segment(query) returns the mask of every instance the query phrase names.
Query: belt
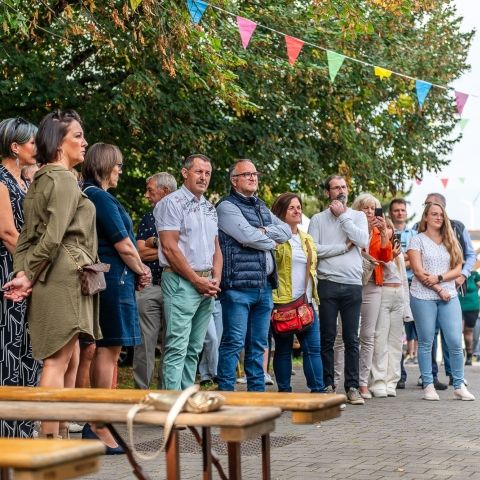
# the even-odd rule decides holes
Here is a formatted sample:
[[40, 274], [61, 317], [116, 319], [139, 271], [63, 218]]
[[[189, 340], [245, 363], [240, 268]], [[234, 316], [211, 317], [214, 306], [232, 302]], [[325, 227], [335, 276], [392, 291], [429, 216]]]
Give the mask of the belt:
[[[212, 274], [212, 270], [210, 269], [211, 270], [195, 271], [195, 272], [198, 276], [203, 277], [208, 277]], [[163, 270], [165, 272], [171, 272], [176, 273], [171, 267], [167, 266], [168, 267], [164, 267]]]
[[400, 283], [385, 283], [381, 286], [386, 287], [392, 287], [392, 288], [396, 287], [400, 287], [403, 285]]

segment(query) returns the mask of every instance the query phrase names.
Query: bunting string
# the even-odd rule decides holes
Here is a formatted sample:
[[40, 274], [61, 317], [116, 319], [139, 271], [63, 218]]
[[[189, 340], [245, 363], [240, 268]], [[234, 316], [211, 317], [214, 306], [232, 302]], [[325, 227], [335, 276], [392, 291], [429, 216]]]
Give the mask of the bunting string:
[[[383, 80], [389, 78], [393, 75], [410, 80], [415, 82], [418, 104], [422, 107], [428, 94], [432, 87], [448, 91], [454, 92], [457, 110], [458, 114], [461, 116], [465, 105], [469, 97], [480, 98], [480, 95], [466, 93], [458, 91], [453, 87], [447, 85], [443, 85], [419, 79], [407, 74], [375, 65], [370, 62], [336, 52], [317, 44], [291, 36], [278, 30], [238, 15], [225, 9], [204, 0], [187, 0], [187, 6], [194, 23], [199, 23], [203, 14], [208, 6], [231, 17], [235, 17], [241, 38], [243, 47], [246, 49], [255, 30], [258, 27], [284, 37], [285, 39], [289, 64], [293, 65], [297, 59], [303, 46], [306, 45], [326, 52], [329, 69], [330, 80], [333, 82], [345, 59], [347, 59], [360, 65], [374, 69], [374, 74]], [[463, 128], [467, 122], [463, 122]]]

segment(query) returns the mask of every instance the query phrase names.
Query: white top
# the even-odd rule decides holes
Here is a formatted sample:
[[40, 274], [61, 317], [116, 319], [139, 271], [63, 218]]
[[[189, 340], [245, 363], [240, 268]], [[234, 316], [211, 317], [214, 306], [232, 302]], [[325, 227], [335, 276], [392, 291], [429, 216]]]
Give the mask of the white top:
[[[422, 265], [425, 271], [434, 275], [441, 275], [450, 270], [450, 255], [443, 243], [439, 245], [432, 240], [424, 233], [420, 233], [412, 238], [409, 245], [408, 250], [413, 250], [421, 252]], [[412, 280], [410, 292], [413, 297], [424, 300], [439, 300], [439, 295], [431, 289], [425, 286], [414, 276]], [[451, 298], [456, 297], [457, 293], [454, 280], [446, 282], [442, 282], [438, 285], [450, 294]]]
[[[168, 195], [156, 204], [153, 213], [155, 220], [157, 231], [180, 231], [178, 246], [193, 270], [199, 271], [210, 270], [213, 266], [213, 257], [215, 250], [215, 239], [218, 234], [217, 215], [215, 207], [203, 197], [199, 199], [183, 185], [182, 187]], [[160, 247], [158, 250], [159, 262], [162, 267], [170, 266]]]
[[[291, 247], [292, 261], [292, 295], [293, 299], [297, 299], [305, 293], [305, 281], [307, 262], [307, 257], [302, 247], [301, 239], [299, 234], [293, 234], [291, 239], [288, 241]], [[310, 277], [307, 287], [307, 297], [310, 304], [312, 301], [312, 280]]]
[[[329, 208], [313, 216], [310, 222], [308, 232], [313, 237], [317, 250], [318, 261], [317, 268], [317, 276], [319, 280], [328, 280], [333, 282], [351, 285], [362, 285], [362, 275], [363, 271], [361, 249], [368, 247], [369, 241], [368, 225], [365, 213], [348, 208], [346, 212], [337, 217], [331, 213]], [[355, 244], [353, 248], [347, 249], [346, 243], [350, 240]]]
[[402, 283], [402, 280], [396, 264], [395, 260], [391, 260], [393, 261], [388, 262], [383, 265], [383, 283]]

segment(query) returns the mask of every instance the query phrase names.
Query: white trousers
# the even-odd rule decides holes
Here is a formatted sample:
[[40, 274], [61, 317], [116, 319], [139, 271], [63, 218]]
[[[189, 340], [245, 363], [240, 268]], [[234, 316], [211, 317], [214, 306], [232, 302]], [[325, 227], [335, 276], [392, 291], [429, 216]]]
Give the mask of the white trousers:
[[371, 370], [370, 389], [373, 392], [387, 392], [394, 391], [400, 378], [400, 365], [402, 353], [403, 329], [404, 297], [403, 287], [383, 287], [381, 299], [380, 310], [374, 336], [374, 350]]

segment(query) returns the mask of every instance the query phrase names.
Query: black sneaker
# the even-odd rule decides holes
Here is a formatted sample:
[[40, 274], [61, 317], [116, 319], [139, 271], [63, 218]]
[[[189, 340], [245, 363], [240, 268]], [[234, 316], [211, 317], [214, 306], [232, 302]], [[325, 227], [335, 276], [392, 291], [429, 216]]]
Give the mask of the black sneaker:
[[400, 379], [397, 383], [396, 388], [399, 389], [405, 389], [406, 384], [405, 380]]
[[435, 380], [434, 378], [434, 386], [436, 390], [444, 390], [448, 389], [448, 385], [439, 381], [437, 377]]

